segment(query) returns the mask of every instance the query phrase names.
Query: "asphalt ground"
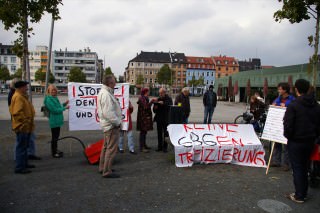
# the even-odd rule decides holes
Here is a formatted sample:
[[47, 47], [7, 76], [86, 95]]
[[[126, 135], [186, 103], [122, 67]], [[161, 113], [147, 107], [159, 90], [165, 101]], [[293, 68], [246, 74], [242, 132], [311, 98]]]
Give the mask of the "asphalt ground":
[[[320, 212], [320, 188], [310, 188], [309, 193], [309, 199], [303, 204], [297, 204], [287, 199], [285, 195], [294, 191], [291, 172], [285, 172], [280, 168], [271, 168], [268, 175], [265, 174], [266, 169], [225, 164], [198, 164], [188, 168], [177, 168], [173, 161], [173, 151], [171, 147], [168, 153], [154, 152], [157, 147], [156, 130], [148, 132], [147, 143], [152, 149], [150, 153], [140, 153], [133, 155], [128, 152], [116, 154], [114, 168], [121, 178], [117, 179], [105, 179], [99, 174], [97, 165], [90, 165], [84, 155], [82, 146], [76, 140], [68, 139], [59, 141], [59, 149], [64, 151], [64, 158], [58, 159], [52, 158], [50, 154], [50, 142], [51, 135], [48, 121], [40, 114], [41, 97], [33, 98], [37, 113], [36, 120], [36, 140], [37, 154], [43, 158], [39, 161], [30, 161], [36, 166], [29, 175], [14, 174], [13, 152], [15, 141], [15, 136], [10, 127], [10, 120], [7, 114], [7, 106], [5, 97], [0, 97], [0, 212], [111, 212], [271, 212]], [[219, 102], [214, 115], [214, 123], [227, 123], [232, 122], [234, 117], [245, 110], [245, 105], [223, 102]], [[102, 131], [68, 131], [67, 115], [66, 121], [61, 131], [61, 137], [71, 135], [79, 138], [86, 144], [94, 143], [102, 138]], [[203, 110], [200, 98], [191, 98], [191, 105], [192, 110], [190, 121], [196, 123], [201, 123]], [[138, 148], [138, 132], [134, 130], [134, 137]], [[61, 100], [67, 98], [61, 96]], [[134, 113], [133, 120], [136, 118]]]

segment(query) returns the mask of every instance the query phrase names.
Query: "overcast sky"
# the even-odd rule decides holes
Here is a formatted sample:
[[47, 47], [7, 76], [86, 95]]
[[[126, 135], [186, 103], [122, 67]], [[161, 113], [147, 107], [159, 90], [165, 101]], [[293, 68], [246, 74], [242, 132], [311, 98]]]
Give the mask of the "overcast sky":
[[[315, 20], [305, 21], [298, 24], [291, 24], [286, 20], [279, 23], [274, 21], [273, 15], [275, 11], [281, 8], [282, 4], [275, 0], [65, 0], [60, 8], [61, 19], [55, 22], [53, 46], [53, 50], [65, 49], [72, 50], [78, 50], [89, 46], [92, 51], [97, 52], [100, 59], [105, 59], [105, 66], [110, 66], [116, 75], [122, 75], [129, 61], [142, 51], [182, 52], [187, 56], [202, 56], [223, 55], [232, 56], [240, 60], [258, 57], [262, 59], [262, 65], [284, 66], [303, 63], [307, 63], [313, 50], [308, 44], [307, 37], [314, 33]], [[33, 24], [35, 34], [29, 41], [30, 48], [34, 49], [36, 45], [44, 45], [48, 46], [51, 20], [50, 15], [45, 15], [39, 24]], [[0, 42], [4, 44], [11, 44], [17, 37], [14, 33], [5, 31], [1, 22], [0, 27]]]

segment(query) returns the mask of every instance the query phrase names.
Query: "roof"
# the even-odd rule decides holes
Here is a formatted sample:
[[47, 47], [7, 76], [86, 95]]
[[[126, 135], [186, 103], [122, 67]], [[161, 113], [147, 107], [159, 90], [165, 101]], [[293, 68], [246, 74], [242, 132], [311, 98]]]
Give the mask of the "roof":
[[228, 61], [228, 65], [233, 65], [233, 62], [235, 62], [235, 65], [239, 65], [238, 64], [237, 60], [233, 57], [229, 57], [224, 55], [225, 56], [221, 56], [221, 55], [219, 56], [213, 56], [214, 61], [216, 64], [218, 60], [219, 61], [223, 62]]
[[214, 63], [211, 57], [200, 57], [190, 56], [186, 56], [187, 62], [189, 64], [200, 64], [213, 65]]
[[141, 51], [141, 53], [139, 54], [137, 54], [137, 56], [128, 62], [144, 62], [161, 63], [171, 63], [171, 58], [168, 52], [147, 52]]

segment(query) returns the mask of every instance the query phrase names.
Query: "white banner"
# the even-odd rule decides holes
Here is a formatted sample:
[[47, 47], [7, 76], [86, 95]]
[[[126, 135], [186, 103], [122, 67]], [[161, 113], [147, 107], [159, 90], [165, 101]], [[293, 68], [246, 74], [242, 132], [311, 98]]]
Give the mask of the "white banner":
[[[69, 131], [80, 130], [100, 130], [99, 119], [97, 111], [97, 96], [101, 88], [101, 84], [78, 83], [68, 82], [68, 96], [70, 108], [69, 111]], [[122, 129], [127, 131], [129, 123], [128, 117], [129, 97], [129, 83], [117, 83], [114, 89], [114, 95], [119, 101], [120, 106], [122, 111]]]
[[259, 167], [266, 167], [265, 158], [264, 160], [265, 152], [263, 146], [257, 136], [251, 124], [170, 124], [168, 128], [170, 139], [175, 149], [175, 161], [177, 167], [189, 167], [193, 165], [193, 163], [203, 163], [207, 164], [212, 163], [229, 163], [246, 166]]

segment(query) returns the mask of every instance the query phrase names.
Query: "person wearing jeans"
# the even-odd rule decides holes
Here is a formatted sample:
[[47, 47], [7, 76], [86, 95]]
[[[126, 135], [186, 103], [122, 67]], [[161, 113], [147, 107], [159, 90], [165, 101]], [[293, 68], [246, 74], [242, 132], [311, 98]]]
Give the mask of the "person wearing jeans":
[[212, 116], [216, 106], [217, 102], [217, 96], [216, 94], [213, 90], [213, 85], [210, 85], [209, 88], [210, 89], [206, 91], [203, 97], [204, 113], [204, 119], [203, 124], [210, 124], [212, 119]]

